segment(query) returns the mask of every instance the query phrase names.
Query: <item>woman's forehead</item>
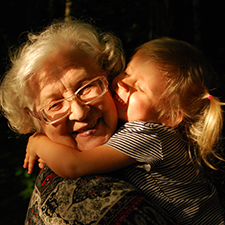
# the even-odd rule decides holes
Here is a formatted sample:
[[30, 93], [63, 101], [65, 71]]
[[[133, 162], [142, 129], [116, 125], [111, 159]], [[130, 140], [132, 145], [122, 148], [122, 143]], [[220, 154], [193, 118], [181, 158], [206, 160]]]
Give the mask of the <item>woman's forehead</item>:
[[59, 71], [55, 72], [55, 73], [51, 70], [49, 71], [45, 69], [36, 74], [35, 82], [32, 82], [34, 98], [35, 100], [36, 106], [43, 106], [47, 104], [52, 100], [56, 99], [60, 99], [66, 97], [67, 93], [72, 94], [81, 86], [86, 82], [92, 79], [97, 76], [101, 75], [101, 72], [95, 68], [77, 67], [72, 67], [64, 70], [59, 73]]
[[77, 51], [73, 54], [67, 55], [63, 53], [51, 55], [48, 59], [37, 72], [33, 78], [29, 85], [37, 105], [43, 105], [50, 98], [64, 98], [63, 94], [67, 91], [75, 92], [75, 91], [84, 81], [89, 80], [97, 76], [102, 75], [101, 69], [99, 67], [92, 59], [82, 52]]

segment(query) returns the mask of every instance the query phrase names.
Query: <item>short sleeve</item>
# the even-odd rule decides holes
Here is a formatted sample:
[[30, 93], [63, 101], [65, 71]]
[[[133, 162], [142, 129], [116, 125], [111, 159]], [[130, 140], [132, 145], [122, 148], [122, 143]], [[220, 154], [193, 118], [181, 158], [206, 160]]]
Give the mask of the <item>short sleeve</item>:
[[151, 123], [147, 123], [139, 121], [131, 122], [127, 123], [115, 134], [114, 134], [106, 144], [107, 145], [112, 147], [137, 160], [135, 161], [148, 163], [152, 166], [159, 162], [163, 159], [162, 149], [162, 145], [160, 140], [158, 136], [157, 129]]

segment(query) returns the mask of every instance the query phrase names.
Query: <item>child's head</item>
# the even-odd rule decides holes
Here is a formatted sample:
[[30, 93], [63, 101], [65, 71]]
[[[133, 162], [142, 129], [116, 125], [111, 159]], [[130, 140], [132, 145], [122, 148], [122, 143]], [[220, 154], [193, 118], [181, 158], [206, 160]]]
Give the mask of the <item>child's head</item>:
[[158, 69], [155, 64], [150, 62], [146, 56], [142, 55], [137, 55], [135, 54], [132, 58], [125, 71], [116, 77], [113, 82], [113, 88], [115, 92], [114, 97], [117, 108], [119, 118], [125, 121], [135, 121], [140, 120], [148, 122], [159, 123], [166, 125], [163, 120], [158, 109], [161, 108], [161, 97], [165, 90], [166, 86], [165, 80]]
[[[177, 120], [181, 122], [184, 119], [187, 123], [193, 123], [198, 120], [204, 107], [209, 106], [210, 102], [208, 98], [209, 93], [204, 83], [204, 77], [207, 77], [209, 72], [209, 67], [202, 54], [195, 48], [186, 42], [168, 38], [161, 38], [146, 43], [138, 48], [136, 55], [143, 55], [148, 58], [149, 62], [154, 63], [157, 68], [161, 71], [160, 75], [165, 79], [167, 86], [162, 96], [162, 103], [160, 110], [162, 116], [169, 119], [172, 124]], [[181, 120], [179, 115], [183, 115], [183, 119]]]
[[[222, 122], [222, 115], [221, 104], [216, 97], [209, 98], [210, 94], [205, 85], [204, 79], [211, 76], [211, 68], [200, 51], [189, 44], [185, 42], [169, 38], [162, 38], [150, 41], [144, 44], [139, 47], [129, 63], [125, 72], [117, 77], [114, 82], [118, 84], [127, 83], [126, 90], [130, 86], [129, 94], [126, 101], [128, 111], [131, 104], [132, 95], [140, 89], [139, 85], [139, 79], [145, 80], [149, 88], [151, 94], [153, 89], [157, 95], [150, 95], [151, 101], [146, 101], [146, 105], [151, 104], [154, 97], [157, 104], [154, 104], [154, 112], [158, 117], [158, 121], [154, 120], [149, 122], [158, 122], [170, 127], [179, 127], [182, 132], [186, 137], [191, 145], [197, 146], [208, 150], [200, 152], [200, 156], [205, 157], [211, 150], [221, 130]], [[139, 108], [134, 105], [130, 114], [127, 114], [127, 120], [130, 121], [132, 113], [138, 115], [138, 110], [144, 113], [144, 110], [149, 110], [146, 106]], [[119, 93], [122, 85], [117, 85], [116, 93], [124, 100]], [[125, 79], [132, 80], [132, 77], [137, 79], [133, 79], [133, 83], [128, 84]], [[135, 120], [144, 120], [136, 115]], [[121, 106], [118, 111], [119, 115], [122, 108]], [[148, 65], [149, 69], [144, 70]], [[131, 91], [131, 87], [136, 88]], [[153, 113], [150, 109], [148, 113]], [[146, 88], [142, 91], [146, 92]], [[208, 138], [210, 142], [205, 140]]]
[[[138, 111], [148, 110], [148, 114], [153, 112], [147, 108], [137, 108], [138, 101], [135, 102], [135, 107], [131, 108], [133, 102], [133, 97], [140, 89], [144, 89], [142, 91], [148, 94], [149, 98], [145, 105], [150, 105], [152, 102], [157, 100], [157, 104], [154, 102], [155, 111], [157, 111], [158, 120], [165, 124], [167, 126], [174, 126], [180, 123], [185, 117], [192, 118], [196, 115], [196, 111], [202, 108], [199, 101], [205, 100], [209, 103], [208, 98], [209, 94], [203, 82], [203, 71], [209, 72], [208, 71], [200, 53], [190, 45], [185, 42], [167, 38], [162, 38], [147, 42], [139, 47], [124, 72], [113, 81], [118, 83], [118, 87], [115, 91], [124, 102], [127, 103], [127, 119], [123, 115], [121, 119], [130, 121], [134, 120], [143, 120], [153, 122], [157, 122], [156, 119], [149, 121], [147, 117], [143, 118], [137, 115]], [[121, 96], [122, 90], [129, 87], [129, 95]], [[122, 108], [120, 107], [118, 111], [121, 115]], [[126, 95], [124, 91], [122, 95]], [[142, 98], [146, 97], [143, 94]]]

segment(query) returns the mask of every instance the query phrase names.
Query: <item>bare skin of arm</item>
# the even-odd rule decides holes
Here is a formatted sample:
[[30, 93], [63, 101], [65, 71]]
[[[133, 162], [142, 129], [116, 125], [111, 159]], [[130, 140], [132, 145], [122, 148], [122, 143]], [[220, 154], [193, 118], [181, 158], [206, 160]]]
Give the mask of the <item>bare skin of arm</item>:
[[85, 175], [96, 174], [102, 174], [110, 172], [127, 166], [136, 163], [136, 160], [111, 147], [104, 145], [99, 146], [89, 150], [82, 152], [70, 147], [53, 142], [49, 138], [44, 135], [38, 134], [30, 137], [28, 143], [26, 156], [24, 162], [24, 168], [28, 168], [28, 173], [32, 173], [34, 164], [37, 159], [40, 158], [57, 174], [62, 177], [67, 178], [77, 178]]

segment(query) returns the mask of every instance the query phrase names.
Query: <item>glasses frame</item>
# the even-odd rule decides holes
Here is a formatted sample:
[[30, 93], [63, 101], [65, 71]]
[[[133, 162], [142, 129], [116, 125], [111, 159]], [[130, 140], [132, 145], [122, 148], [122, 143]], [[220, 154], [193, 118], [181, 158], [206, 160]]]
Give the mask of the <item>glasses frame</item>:
[[[44, 123], [48, 125], [53, 124], [63, 119], [68, 116], [71, 112], [71, 101], [73, 101], [75, 99], [79, 102], [84, 105], [87, 105], [98, 99], [104, 95], [108, 90], [108, 83], [107, 79], [103, 76], [98, 76], [94, 78], [87, 83], [83, 85], [70, 96], [66, 98], [63, 98], [57, 101], [58, 102], [64, 100], [68, 101], [70, 104], [70, 106], [68, 112], [62, 117], [53, 121], [48, 121], [46, 117], [45, 115], [44, 117], [44, 109], [49, 106], [51, 105], [51, 103], [46, 105], [39, 110], [38, 111], [37, 113], [34, 112], [29, 109], [28, 109], [31, 115], [39, 120]], [[101, 80], [104, 86], [104, 89], [102, 93], [97, 97], [87, 102], [80, 100], [77, 96], [78, 94], [83, 88], [96, 80]]]

